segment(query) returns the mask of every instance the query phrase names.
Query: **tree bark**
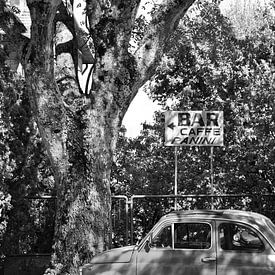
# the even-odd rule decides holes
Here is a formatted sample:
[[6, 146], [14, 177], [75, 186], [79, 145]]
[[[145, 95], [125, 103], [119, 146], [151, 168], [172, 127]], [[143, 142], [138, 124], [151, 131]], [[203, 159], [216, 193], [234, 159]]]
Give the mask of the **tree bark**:
[[103, 110], [104, 102], [100, 100], [97, 104], [92, 104], [90, 98], [78, 98], [77, 104], [73, 110], [65, 110], [62, 97], [54, 79], [54, 49], [53, 45], [54, 17], [59, 4], [57, 0], [44, 1], [42, 6], [41, 1], [28, 1], [28, 6], [30, 10], [32, 20], [31, 37], [25, 64], [26, 80], [30, 94], [32, 109], [37, 120], [39, 129], [51, 161], [56, 183], [57, 200], [54, 253], [52, 260], [53, 267], [58, 274], [78, 274], [78, 266], [85, 261], [89, 261], [93, 255], [105, 249], [104, 245], [108, 242], [110, 206], [110, 192], [109, 182], [111, 167], [111, 142], [113, 138], [113, 133], [118, 129], [112, 129], [112, 115]]

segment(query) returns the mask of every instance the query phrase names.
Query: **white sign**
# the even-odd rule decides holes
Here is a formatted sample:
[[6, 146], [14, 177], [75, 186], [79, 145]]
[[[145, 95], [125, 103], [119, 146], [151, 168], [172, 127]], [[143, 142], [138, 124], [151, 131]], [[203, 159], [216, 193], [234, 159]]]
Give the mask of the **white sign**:
[[165, 145], [168, 146], [223, 146], [223, 111], [166, 111], [165, 114]]

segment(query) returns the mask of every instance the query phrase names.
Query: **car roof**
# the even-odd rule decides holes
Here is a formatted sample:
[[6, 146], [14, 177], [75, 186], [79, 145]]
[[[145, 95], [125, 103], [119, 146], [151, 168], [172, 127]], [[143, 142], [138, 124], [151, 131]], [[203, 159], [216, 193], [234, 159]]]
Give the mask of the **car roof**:
[[[273, 243], [274, 237], [274, 233], [273, 229], [268, 226], [270, 219], [265, 216], [255, 212], [241, 210], [223, 209], [221, 210], [180, 210], [171, 212], [161, 217], [158, 223], [157, 222], [150, 232], [154, 232], [156, 228], [162, 226], [160, 225], [167, 222], [169, 223], [178, 222], [182, 222], [185, 218], [188, 222], [192, 221], [196, 221], [200, 222], [201, 221], [214, 220], [225, 221], [230, 222], [231, 221], [243, 223], [248, 224], [261, 232], [265, 232], [267, 235], [270, 242]], [[143, 242], [141, 242], [141, 247], [146, 240], [146, 236]], [[275, 251], [275, 247], [272, 245], [274, 248]], [[266, 229], [269, 228], [269, 230]]]
[[234, 220], [247, 221], [247, 222], [252, 221], [257, 221], [257, 223], [261, 223], [261, 221], [265, 220], [269, 219], [268, 218], [258, 213], [253, 212], [249, 211], [237, 210], [228, 209], [225, 209], [221, 210], [182, 210], [174, 211], [170, 213], [165, 215], [162, 219], [173, 218], [182, 218], [186, 217], [191, 218], [195, 218], [199, 216], [201, 218], [213, 218]]

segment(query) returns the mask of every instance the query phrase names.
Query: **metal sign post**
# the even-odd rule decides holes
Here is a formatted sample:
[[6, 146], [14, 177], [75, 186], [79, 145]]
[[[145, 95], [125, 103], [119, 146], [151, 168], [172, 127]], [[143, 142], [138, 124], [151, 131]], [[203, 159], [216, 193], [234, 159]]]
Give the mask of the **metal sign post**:
[[214, 147], [210, 147], [210, 176], [211, 192], [211, 209], [214, 209], [214, 196], [213, 198], [214, 192], [214, 179], [213, 162], [213, 153]]
[[[214, 182], [213, 159], [213, 150], [214, 146], [223, 146], [223, 135], [224, 131], [223, 122], [223, 111], [207, 111], [203, 110], [199, 111], [192, 111], [189, 110], [185, 111], [169, 111], [165, 112], [165, 145], [175, 147], [175, 174], [174, 195], [177, 196], [178, 167], [177, 158], [177, 146], [197, 146], [210, 147], [210, 174], [211, 196], [211, 208], [214, 209]], [[175, 209], [177, 209], [177, 197], [175, 197]]]
[[[177, 196], [177, 179], [178, 177], [177, 178], [178, 170], [178, 165], [177, 161], [178, 163], [177, 152], [177, 147], [175, 147], [175, 176], [174, 191], [174, 195]], [[177, 210], [177, 197], [175, 197], [174, 204], [174, 209]]]

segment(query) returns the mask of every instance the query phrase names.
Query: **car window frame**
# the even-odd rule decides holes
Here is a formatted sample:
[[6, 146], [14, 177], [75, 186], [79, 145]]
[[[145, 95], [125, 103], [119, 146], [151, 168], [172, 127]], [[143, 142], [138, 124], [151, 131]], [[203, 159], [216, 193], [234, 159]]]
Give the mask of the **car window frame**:
[[[214, 230], [213, 226], [212, 226], [211, 222], [207, 221], [201, 221], [196, 220], [192, 221], [176, 222], [175, 222], [172, 227], [172, 244], [173, 250], [178, 250], [195, 251], [206, 251], [211, 250], [213, 246]], [[173, 226], [176, 224], [205, 224], [209, 225], [210, 229], [211, 239], [210, 243], [210, 247], [206, 248], [191, 249], [189, 248], [175, 248], [175, 236], [173, 236], [175, 231], [174, 232], [175, 227]]]
[[[157, 226], [153, 231], [149, 232], [148, 236], [145, 239], [143, 243], [140, 247], [140, 249], [144, 248], [148, 240], [151, 243], [154, 238], [167, 226], [171, 226], [172, 244], [171, 250], [176, 250], [197, 251], [207, 251], [213, 249], [213, 247], [215, 247], [214, 243], [215, 239], [215, 228], [214, 230], [215, 222], [212, 220], [203, 220], [205, 219], [199, 220], [197, 220], [193, 219], [195, 220], [190, 220], [182, 221], [178, 220], [170, 221], [165, 221]], [[209, 248], [196, 249], [182, 248], [175, 248], [175, 236], [174, 234], [175, 224], [207, 224], [210, 228], [211, 237], [210, 246]], [[166, 249], [170, 249], [166, 247], [162, 248], [161, 247], [157, 248], [151, 248], [153, 249], [168, 250]]]
[[[249, 224], [233, 220], [219, 220], [219, 222], [220, 223], [216, 224], [217, 228], [217, 243], [216, 241], [217, 246], [217, 250], [221, 253], [230, 253], [234, 252], [235, 253], [262, 253], [268, 249], [266, 245], [266, 239], [261, 232], [251, 225]], [[230, 224], [235, 224], [240, 226], [245, 227], [249, 229], [258, 236], [264, 247], [264, 248], [260, 250], [260, 249], [240, 250], [235, 249], [237, 250], [232, 249], [228, 250], [222, 249], [221, 245], [220, 232], [220, 226], [225, 223]], [[217, 220], [216, 223], [218, 222]]]
[[138, 246], [138, 250], [139, 252], [144, 249], [148, 242], [148, 240], [150, 244], [151, 243], [153, 239], [163, 228], [172, 224], [174, 222], [170, 220], [166, 220], [160, 223], [157, 223], [148, 233], [140, 243]]
[[[156, 234], [152, 235], [150, 240], [150, 244], [152, 244], [154, 238], [158, 236], [161, 232], [163, 232], [164, 229], [170, 226], [171, 228], [171, 233], [172, 249], [173, 247], [173, 223], [169, 223], [169, 224], [164, 225], [158, 230]], [[150, 247], [153, 249], [170, 249], [167, 247]]]

